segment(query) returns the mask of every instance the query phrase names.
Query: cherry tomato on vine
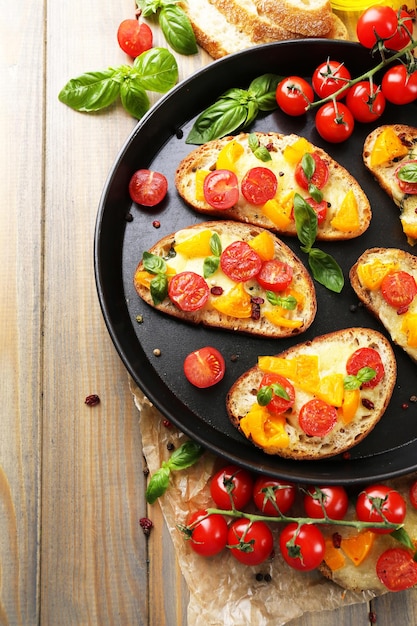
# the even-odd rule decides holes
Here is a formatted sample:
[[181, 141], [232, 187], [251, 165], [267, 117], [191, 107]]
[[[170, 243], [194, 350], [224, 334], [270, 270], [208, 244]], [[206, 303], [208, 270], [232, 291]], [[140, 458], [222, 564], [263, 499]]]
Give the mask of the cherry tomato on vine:
[[283, 413], [293, 406], [295, 398], [295, 390], [291, 382], [282, 375], [273, 373], [265, 373], [260, 383], [259, 388], [268, 387], [272, 385], [279, 385], [287, 394], [288, 398], [284, 398], [274, 392], [272, 394], [272, 399], [267, 405], [268, 410], [272, 413], [278, 415]]
[[413, 34], [413, 22], [412, 18], [406, 10], [402, 9], [400, 10], [398, 26], [395, 34], [385, 42], [385, 46], [389, 49], [398, 51], [405, 47], [410, 41], [410, 33]]
[[134, 58], [135, 58], [145, 51], [151, 48], [153, 43], [153, 36], [152, 31], [146, 23], [139, 23], [137, 19], [126, 19], [119, 25], [117, 33], [117, 38], [120, 48], [127, 54]]
[[319, 487], [309, 486], [303, 498], [303, 503], [307, 516], [316, 519], [322, 519], [326, 515], [331, 519], [338, 520], [342, 520], [345, 516], [348, 510], [349, 500], [346, 490], [341, 486], [321, 486]]
[[250, 169], [244, 176], [241, 183], [241, 188], [242, 194], [248, 202], [256, 206], [262, 205], [275, 196], [277, 190], [278, 184], [277, 178], [274, 172], [268, 168], [262, 167], [256, 167]]
[[[380, 522], [387, 521], [396, 524], [402, 524], [405, 518], [406, 512], [406, 502], [400, 493], [389, 486], [383, 485], [373, 485], [365, 488], [358, 496], [356, 503], [356, 513], [358, 520], [366, 522]], [[381, 529], [376, 527], [372, 530], [379, 534], [389, 534], [394, 529]]]
[[406, 66], [402, 64], [398, 64], [389, 68], [385, 73], [382, 79], [381, 86], [382, 91], [386, 99], [390, 102], [397, 105], [402, 105], [410, 103], [417, 99], [417, 70], [409, 74]]
[[169, 298], [183, 311], [195, 311], [203, 307], [206, 303], [209, 297], [210, 290], [205, 280], [197, 273], [190, 271], [184, 271], [173, 276], [169, 283], [168, 290]]
[[209, 557], [219, 553], [226, 547], [228, 530], [227, 522], [223, 516], [217, 513], [208, 515], [205, 510], [199, 510], [192, 513], [187, 520], [187, 527], [186, 532], [190, 537], [190, 545], [194, 552], [202, 556]]
[[275, 292], [283, 292], [290, 284], [293, 277], [293, 268], [288, 264], [277, 259], [263, 261], [260, 271], [256, 277], [256, 280], [263, 289]]
[[300, 427], [307, 435], [312, 436], [323, 437], [331, 431], [337, 422], [337, 411], [335, 407], [318, 398], [314, 398], [306, 402], [301, 408], [299, 414], [299, 423]]
[[239, 198], [239, 189], [237, 176], [234, 172], [224, 169], [219, 169], [211, 172], [204, 178], [203, 189], [204, 197], [209, 204], [216, 209], [221, 210], [229, 209], [236, 204]]
[[317, 568], [323, 560], [325, 551], [325, 541], [320, 529], [312, 524], [303, 524], [300, 526], [295, 522], [290, 522], [282, 531], [279, 538], [279, 543], [281, 552], [286, 563], [295, 569], [302, 571], [309, 571]]
[[384, 112], [386, 104], [386, 100], [379, 86], [372, 84], [368, 81], [360, 81], [349, 89], [346, 96], [346, 105], [350, 110], [355, 120], [362, 123], [367, 123], [378, 119]]
[[376, 572], [378, 577], [388, 590], [395, 592], [409, 589], [417, 584], [417, 562], [414, 560], [412, 552], [402, 547], [395, 547], [387, 550], [381, 554], [376, 563]]
[[224, 510], [230, 510], [232, 507], [232, 501], [235, 509], [240, 510], [244, 509], [251, 499], [252, 495], [254, 481], [252, 475], [246, 469], [233, 465], [228, 465], [215, 473], [210, 482], [210, 490], [211, 496], [217, 507]]
[[365, 48], [373, 48], [379, 38], [385, 40], [392, 37], [396, 34], [398, 25], [398, 19], [396, 11], [389, 6], [377, 5], [373, 5], [364, 11], [358, 19], [356, 31], [358, 40]]
[[392, 306], [398, 309], [406, 308], [410, 305], [417, 293], [417, 285], [413, 276], [405, 271], [395, 271], [386, 275], [382, 281], [381, 286], [381, 292], [385, 301]]
[[140, 169], [133, 174], [129, 183], [129, 193], [132, 201], [140, 205], [150, 207], [156, 206], [158, 204], [165, 198], [168, 188], [168, 182], [166, 178], [162, 173], [146, 169]]
[[262, 521], [257, 521], [251, 522], [247, 519], [237, 519], [230, 525], [227, 540], [227, 544], [230, 549], [233, 556], [240, 562], [246, 565], [258, 565], [265, 561], [271, 554], [273, 550], [273, 535], [268, 525]]
[[303, 78], [296, 76], [290, 76], [283, 79], [278, 85], [276, 91], [276, 101], [280, 108], [287, 114], [293, 116], [299, 116], [305, 113], [309, 105], [314, 99], [314, 94], [313, 89], [309, 83]]
[[[261, 476], [256, 479], [253, 489], [253, 500], [258, 510], [267, 515], [275, 516], [280, 514], [286, 514], [290, 509], [294, 503], [297, 491], [294, 484], [268, 477]], [[271, 497], [267, 497], [269, 493]]]
[[316, 113], [315, 124], [317, 131], [323, 139], [331, 143], [340, 143], [348, 139], [354, 131], [354, 119], [352, 113], [345, 104], [340, 102], [334, 103], [330, 101], [321, 106]]
[[[314, 90], [321, 100], [330, 96], [331, 96], [346, 84], [351, 78], [351, 74], [344, 64], [333, 60], [328, 60], [318, 66], [314, 71], [312, 77], [312, 85]], [[343, 92], [337, 96], [337, 101], [343, 98], [346, 92]]]
[[362, 388], [373, 388], [381, 381], [385, 373], [385, 369], [379, 353], [372, 348], [366, 347], [358, 349], [349, 356], [346, 366], [347, 374], [356, 376], [359, 370], [365, 367], [368, 367], [375, 370], [375, 376], [369, 381], [362, 383]]
[[318, 189], [322, 189], [328, 181], [329, 175], [329, 167], [325, 160], [319, 156], [316, 152], [309, 153], [309, 155], [314, 161], [314, 170], [311, 176], [307, 176], [304, 160], [303, 158], [296, 166], [294, 174], [297, 184], [303, 189], [308, 190], [310, 184], [315, 185]]
[[262, 264], [262, 260], [255, 250], [247, 243], [243, 241], [237, 241], [228, 245], [221, 254], [220, 261], [220, 265], [223, 272], [230, 278], [236, 282], [245, 282], [256, 276], [260, 271]]
[[417, 480], [411, 484], [409, 491], [409, 495], [412, 506], [416, 509], [417, 509]]
[[223, 356], [216, 348], [210, 346], [206, 346], [189, 353], [186, 357], [183, 365], [185, 376], [190, 383], [199, 388], [207, 388], [214, 385], [223, 379], [225, 372], [225, 362]]

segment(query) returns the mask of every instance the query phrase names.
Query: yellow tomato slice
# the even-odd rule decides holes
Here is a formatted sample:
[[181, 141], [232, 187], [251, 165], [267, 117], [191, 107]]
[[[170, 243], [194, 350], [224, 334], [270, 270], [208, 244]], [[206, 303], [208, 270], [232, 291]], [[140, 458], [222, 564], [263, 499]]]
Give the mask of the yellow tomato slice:
[[377, 137], [371, 153], [370, 164], [373, 167], [382, 165], [396, 158], [401, 158], [408, 154], [408, 149], [401, 141], [391, 126], [387, 126]]
[[211, 255], [210, 242], [213, 233], [210, 229], [205, 229], [183, 240], [178, 243], [174, 244], [174, 248], [177, 253], [182, 254], [190, 258], [193, 257], [202, 257], [204, 258]]
[[358, 204], [355, 196], [353, 190], [349, 190], [343, 200], [339, 209], [334, 217], [331, 221], [331, 226], [336, 229], [342, 232], [346, 232], [358, 230], [360, 226], [358, 207]]
[[251, 298], [244, 288], [243, 283], [238, 283], [226, 293], [211, 299], [211, 305], [220, 312], [226, 315], [237, 318], [250, 318], [252, 314], [252, 309]]
[[264, 231], [255, 237], [247, 243], [254, 249], [263, 261], [272, 260], [275, 254], [275, 249], [274, 242], [272, 234], [268, 231]]

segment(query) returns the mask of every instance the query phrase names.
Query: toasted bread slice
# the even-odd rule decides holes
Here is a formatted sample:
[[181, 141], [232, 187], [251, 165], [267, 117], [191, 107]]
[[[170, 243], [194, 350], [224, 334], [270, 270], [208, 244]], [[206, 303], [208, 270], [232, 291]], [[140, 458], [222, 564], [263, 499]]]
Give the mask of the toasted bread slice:
[[396, 173], [399, 168], [411, 160], [417, 162], [417, 127], [399, 124], [381, 126], [372, 131], [365, 139], [363, 153], [363, 159], [365, 164], [380, 185], [400, 210], [400, 220], [405, 234], [410, 245], [414, 245], [417, 241], [417, 196], [415, 192], [411, 195], [403, 191], [400, 187]]
[[262, 261], [277, 259], [288, 265], [293, 272], [291, 282], [285, 290], [276, 295], [283, 299], [271, 304], [266, 293], [255, 278], [235, 281], [223, 272], [220, 263], [215, 271], [205, 279], [209, 296], [203, 307], [193, 311], [184, 311], [167, 296], [160, 302], [156, 302], [151, 292], [150, 282], [157, 275], [147, 272], [142, 259], [137, 268], [134, 278], [134, 285], [139, 296], [150, 305], [169, 315], [188, 322], [261, 336], [278, 338], [296, 335], [305, 331], [314, 320], [317, 306], [314, 286], [307, 270], [289, 247], [268, 231], [255, 227], [228, 221], [214, 221], [195, 225], [164, 237], [148, 252], [167, 260], [166, 276], [170, 279], [173, 275], [189, 271], [203, 276], [204, 259], [213, 258], [210, 242], [213, 236], [218, 236], [222, 252], [232, 243], [246, 242]]
[[[178, 166], [175, 179], [177, 189], [182, 198], [200, 214], [217, 216], [252, 224], [269, 229], [277, 233], [293, 236], [297, 235], [293, 212], [293, 201], [295, 192], [306, 198], [311, 194], [298, 185], [295, 178], [295, 169], [305, 152], [315, 153], [324, 161], [328, 168], [329, 174], [328, 181], [322, 189], [323, 197], [328, 204], [326, 218], [318, 226], [317, 240], [344, 240], [358, 237], [368, 228], [371, 218], [371, 208], [367, 197], [357, 181], [348, 171], [328, 155], [324, 150], [313, 145], [305, 139], [293, 134], [286, 135], [271, 133], [256, 133], [260, 144], [268, 149], [271, 160], [263, 162], [256, 158], [249, 145], [249, 134], [243, 133], [208, 142], [191, 151]], [[240, 150], [229, 150], [236, 156], [226, 159], [227, 169], [232, 169], [236, 174], [240, 183], [248, 170], [255, 167], [265, 167], [270, 169], [276, 174], [278, 181], [278, 189], [274, 200], [262, 206], [256, 206], [247, 202], [241, 193], [238, 203], [230, 209], [220, 211], [213, 208], [205, 199], [202, 189], [202, 177], [219, 166], [219, 154], [226, 154], [232, 142]]]
[[389, 333], [393, 341], [405, 350], [412, 359], [417, 362], [417, 296], [415, 296], [409, 304], [404, 303], [403, 308], [399, 306], [393, 306], [382, 296], [381, 285], [384, 277], [390, 274], [398, 275], [400, 284], [405, 285], [404, 280], [396, 272], [407, 272], [417, 283], [417, 257], [403, 250], [392, 248], [373, 248], [365, 251], [351, 269], [349, 276], [351, 284], [359, 298], [369, 310], [383, 325]]
[[[234, 383], [227, 396], [226, 403], [228, 414], [233, 424], [251, 441], [267, 453], [293, 459], [312, 460], [334, 456], [351, 448], [366, 437], [383, 415], [392, 395], [396, 378], [396, 362], [392, 348], [388, 340], [378, 332], [365, 328], [349, 328], [318, 337], [312, 341], [298, 344], [274, 357], [259, 357], [258, 364], [244, 374]], [[378, 352], [383, 365], [384, 375], [374, 387], [357, 389], [353, 392], [344, 390], [344, 381], [347, 374], [346, 365], [349, 358], [360, 348], [371, 348]], [[268, 410], [268, 405], [262, 407], [257, 401], [259, 389], [264, 386], [263, 378], [266, 373], [283, 375], [292, 385], [295, 391], [294, 405], [284, 413], [277, 415]], [[307, 434], [300, 425], [299, 418], [302, 407], [315, 398], [325, 401], [327, 406], [337, 407], [337, 420], [327, 434], [317, 435]]]
[[332, 21], [332, 12], [329, 0], [254, 0], [259, 14], [267, 16], [270, 20], [282, 25], [283, 27], [306, 36], [323, 37], [327, 35], [331, 29]]

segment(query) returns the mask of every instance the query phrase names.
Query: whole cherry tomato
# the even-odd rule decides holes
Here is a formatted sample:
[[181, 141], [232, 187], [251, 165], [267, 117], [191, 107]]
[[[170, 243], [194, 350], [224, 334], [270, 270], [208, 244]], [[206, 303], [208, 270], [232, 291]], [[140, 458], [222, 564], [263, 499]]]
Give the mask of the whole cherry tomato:
[[286, 514], [290, 509], [294, 503], [297, 491], [295, 485], [286, 481], [276, 479], [262, 476], [259, 476], [256, 480], [253, 489], [253, 499], [258, 510], [267, 515], [276, 516], [280, 514]]
[[234, 520], [229, 528], [227, 540], [227, 544], [234, 558], [246, 565], [258, 565], [265, 561], [271, 554], [273, 550], [273, 535], [268, 525], [262, 521], [256, 521], [252, 522], [244, 518]]
[[396, 34], [398, 25], [398, 19], [396, 11], [392, 8], [388, 6], [378, 5], [373, 5], [364, 11], [358, 19], [356, 31], [359, 42], [366, 48], [373, 48], [378, 40], [388, 40]]
[[[367, 487], [359, 493], [356, 503], [356, 513], [358, 520], [366, 522], [381, 522], [386, 521], [400, 525], [404, 521], [406, 513], [406, 502], [400, 493], [389, 486], [383, 485], [372, 485]], [[375, 527], [374, 532], [381, 534], [387, 534], [392, 532], [393, 528], [383, 529]]]
[[385, 73], [382, 79], [381, 85], [382, 91], [386, 99], [390, 102], [397, 105], [402, 105], [410, 103], [417, 99], [417, 70], [409, 74], [406, 66], [402, 64], [398, 64], [389, 68]]
[[158, 204], [165, 198], [168, 188], [168, 182], [165, 176], [159, 172], [146, 169], [139, 169], [132, 176], [129, 183], [129, 193], [132, 201], [140, 205], [150, 207], [156, 206]]
[[405, 10], [401, 9], [399, 14], [399, 18], [397, 30], [395, 34], [391, 37], [385, 41], [385, 46], [389, 49], [398, 51], [405, 47], [410, 41], [410, 36], [413, 32], [413, 20], [410, 14]]
[[315, 125], [318, 133], [323, 139], [331, 143], [340, 143], [346, 140], [352, 135], [354, 128], [354, 119], [352, 114], [348, 107], [343, 103], [339, 102], [327, 102], [319, 108], [316, 114]]
[[310, 486], [307, 489], [303, 499], [304, 508], [308, 517], [318, 519], [322, 519], [325, 515], [331, 519], [342, 520], [345, 516], [348, 510], [349, 500], [347, 493], [344, 487], [340, 486], [322, 486], [318, 487]]
[[414, 587], [417, 583], [417, 563], [413, 557], [413, 552], [402, 547], [395, 547], [387, 550], [381, 554], [376, 564], [376, 572], [378, 577], [388, 590], [395, 592], [400, 591]]
[[188, 354], [185, 359], [183, 365], [185, 376], [190, 383], [199, 388], [205, 388], [210, 387], [219, 382], [223, 379], [225, 372], [225, 362], [223, 356], [216, 348], [210, 346], [206, 346]]
[[280, 549], [284, 559], [288, 565], [295, 569], [303, 571], [309, 571], [317, 568], [323, 560], [325, 551], [325, 542], [322, 533], [318, 527], [311, 524], [303, 524], [299, 526], [296, 522], [291, 522], [282, 530], [279, 540]]
[[229, 510], [233, 507], [238, 510], [243, 510], [252, 498], [252, 494], [254, 481], [252, 475], [245, 469], [235, 465], [228, 465], [215, 473], [210, 482], [210, 490], [211, 496], [218, 508], [225, 510]]
[[119, 25], [117, 33], [117, 38], [119, 45], [124, 52], [134, 58], [135, 58], [145, 51], [151, 48], [153, 43], [153, 36], [152, 31], [146, 23], [139, 23], [137, 19], [126, 19]]
[[276, 91], [276, 101], [282, 111], [291, 116], [299, 116], [305, 113], [309, 105], [314, 99], [314, 94], [313, 89], [309, 83], [303, 78], [296, 76], [290, 76], [283, 79], [278, 85]]
[[382, 92], [379, 86], [372, 84], [368, 81], [360, 81], [349, 89], [346, 96], [346, 104], [350, 110], [355, 120], [362, 123], [367, 123], [378, 119], [383, 113], [385, 109], [386, 103], [385, 97]]
[[241, 183], [241, 190], [244, 197], [248, 202], [256, 206], [262, 205], [275, 196], [277, 190], [278, 184], [277, 178], [274, 172], [268, 168], [262, 167], [256, 167], [249, 170], [244, 176]]
[[226, 547], [228, 530], [227, 522], [223, 516], [219, 514], [213, 514], [207, 515], [207, 510], [199, 510], [192, 513], [187, 520], [186, 534], [190, 537], [190, 545], [194, 552], [202, 556], [209, 557], [219, 553]]
[[[345, 86], [347, 82], [351, 79], [351, 74], [344, 64], [338, 61], [332, 60], [328, 60], [320, 65], [314, 70], [312, 77], [312, 85], [314, 90], [321, 100], [332, 95]], [[345, 94], [343, 92], [336, 97], [338, 101], [343, 98]]]

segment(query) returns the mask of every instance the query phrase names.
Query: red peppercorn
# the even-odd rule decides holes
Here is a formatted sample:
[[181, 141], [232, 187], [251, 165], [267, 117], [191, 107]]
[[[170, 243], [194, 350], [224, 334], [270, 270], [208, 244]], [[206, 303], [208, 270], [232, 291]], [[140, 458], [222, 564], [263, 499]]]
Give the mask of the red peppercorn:
[[94, 406], [100, 403], [100, 399], [98, 395], [96, 394], [90, 394], [92, 395], [88, 395], [85, 399], [85, 404], [89, 406]]
[[143, 531], [146, 536], [150, 536], [149, 535], [153, 527], [153, 522], [148, 518], [146, 517], [142, 517], [144, 518], [140, 518], [139, 523]]

